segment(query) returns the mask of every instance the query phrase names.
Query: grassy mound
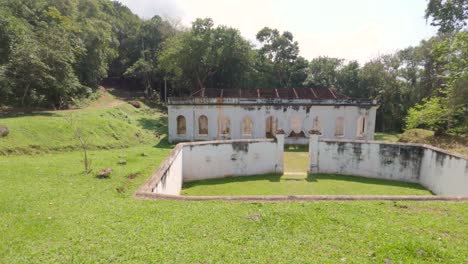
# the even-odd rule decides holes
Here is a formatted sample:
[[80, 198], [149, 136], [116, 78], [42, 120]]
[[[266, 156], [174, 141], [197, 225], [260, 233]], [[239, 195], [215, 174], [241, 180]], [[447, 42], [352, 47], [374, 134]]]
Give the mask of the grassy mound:
[[404, 132], [399, 138], [399, 142], [408, 143], [416, 143], [427, 144], [431, 145], [454, 152], [459, 153], [464, 155], [468, 155], [468, 137], [464, 136], [449, 135], [435, 136], [433, 131], [421, 129], [411, 129]]
[[431, 140], [434, 136], [434, 132], [429, 130], [421, 129], [411, 129], [406, 131], [400, 136], [400, 137], [398, 141], [400, 142], [407, 143], [427, 143], [431, 141]]
[[138, 110], [127, 103], [116, 107], [100, 109], [91, 109], [74, 111], [41, 112], [25, 115], [0, 117], [0, 123], [8, 126], [10, 133], [7, 137], [0, 138], [0, 155], [17, 154], [33, 154], [74, 150], [79, 149], [79, 143], [74, 134], [69, 118], [80, 128], [88, 141], [89, 149], [103, 149], [122, 148], [156, 142], [154, 132], [165, 133], [167, 129], [166, 117], [161, 113], [144, 106]]

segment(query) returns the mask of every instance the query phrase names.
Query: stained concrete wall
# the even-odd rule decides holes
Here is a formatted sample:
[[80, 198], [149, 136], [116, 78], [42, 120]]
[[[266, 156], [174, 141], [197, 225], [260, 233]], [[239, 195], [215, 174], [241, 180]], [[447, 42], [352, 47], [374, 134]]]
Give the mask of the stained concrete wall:
[[[313, 122], [314, 118], [319, 117], [321, 128], [321, 133], [320, 138], [353, 139], [361, 139], [372, 140], [374, 136], [376, 111], [377, 106], [335, 105], [243, 105], [207, 105], [200, 104], [196, 105], [168, 105], [168, 125], [169, 141], [173, 142], [190, 141], [216, 140], [233, 139], [256, 139], [265, 138], [266, 132], [266, 119], [271, 116], [278, 119], [277, 128], [285, 131], [285, 144], [308, 144], [308, 132], [313, 126]], [[244, 117], [249, 117], [253, 122], [253, 131], [252, 135], [246, 136], [241, 133], [242, 126], [241, 125]], [[198, 118], [203, 115], [208, 116], [208, 135], [199, 135]], [[221, 135], [219, 129], [219, 122], [222, 117], [226, 117], [230, 119], [230, 135]], [[288, 137], [292, 131], [292, 123], [294, 119], [299, 120], [304, 137]], [[181, 115], [185, 117], [187, 131], [185, 135], [177, 135], [177, 117]], [[366, 116], [366, 132], [364, 137], [359, 137], [357, 134], [358, 119], [362, 116]], [[336, 119], [339, 117], [344, 117], [344, 136], [335, 136]]]
[[421, 184], [436, 194], [457, 195], [468, 195], [468, 160], [461, 156], [448, 153], [443, 150], [429, 146], [425, 146], [424, 153], [421, 165], [420, 182]]
[[183, 178], [184, 182], [206, 179], [219, 178], [230, 176], [234, 176], [255, 175], [271, 173], [283, 173], [283, 165], [281, 159], [283, 155], [282, 147], [276, 141], [270, 140], [251, 141], [242, 141], [220, 142], [210, 142], [212, 143], [198, 142], [193, 144], [185, 145], [183, 149], [184, 154], [183, 171]]
[[411, 182], [419, 182], [419, 178], [421, 163], [423, 152], [422, 148], [398, 144], [382, 144], [371, 142], [354, 142], [322, 140], [318, 142], [318, 173], [324, 173], [343, 174], [356, 175], [375, 178], [379, 178], [397, 180]]
[[156, 193], [174, 195], [179, 195], [183, 182], [205, 179], [220, 178], [231, 176], [243, 176], [265, 174], [270, 173], [283, 174], [283, 166], [284, 136], [280, 134], [274, 139], [212, 141], [189, 143], [179, 143], [168, 158], [166, 159], [158, 170], [148, 181], [143, 187]]
[[[438, 195], [468, 195], [468, 162], [466, 158], [449, 153], [431, 146], [416, 144], [389, 143], [370, 141], [353, 141], [319, 140], [317, 150], [310, 150], [312, 154], [309, 162], [310, 171], [320, 173], [329, 173], [355, 175], [374, 178], [378, 178], [395, 180], [419, 183]], [[313, 159], [314, 154], [319, 158]]]
[[156, 184], [153, 190], [153, 192], [165, 194], [175, 195], [179, 195], [182, 188], [183, 176], [182, 177], [183, 167], [183, 152], [181, 147], [176, 152], [174, 156], [170, 156], [165, 162], [169, 163], [166, 171], [161, 171], [162, 175], [163, 174], [159, 181]]

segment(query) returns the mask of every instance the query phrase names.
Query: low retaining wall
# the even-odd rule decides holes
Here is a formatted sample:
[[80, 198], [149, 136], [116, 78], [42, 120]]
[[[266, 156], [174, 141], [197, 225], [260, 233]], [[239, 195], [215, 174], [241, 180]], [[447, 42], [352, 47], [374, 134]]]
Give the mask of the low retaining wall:
[[371, 141], [320, 140], [313, 135], [310, 139], [310, 146], [309, 173], [325, 173], [344, 174], [419, 183], [438, 195], [468, 195], [468, 160], [462, 156], [449, 153], [445, 151], [428, 145], [418, 144], [408, 144]]
[[274, 139], [244, 140], [210, 141], [186, 143], [179, 143], [172, 151], [169, 156], [143, 186], [138, 190], [137, 194], [152, 193], [167, 195], [179, 195], [182, 187], [183, 182], [232, 176], [243, 176], [265, 174], [269, 173], [278, 174], [283, 174], [283, 165], [284, 135], [280, 134]]

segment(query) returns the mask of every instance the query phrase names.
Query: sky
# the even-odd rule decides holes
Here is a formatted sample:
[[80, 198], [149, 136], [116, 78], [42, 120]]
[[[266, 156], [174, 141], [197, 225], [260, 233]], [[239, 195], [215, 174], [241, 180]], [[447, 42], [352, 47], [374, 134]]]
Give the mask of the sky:
[[300, 55], [309, 60], [319, 56], [337, 57], [349, 60], [356, 60], [363, 63], [379, 55], [397, 51], [406, 47], [417, 45], [422, 40], [435, 35], [436, 29], [428, 24], [423, 16], [427, 4], [427, 0], [229, 0], [119, 0], [142, 18], [150, 18], [155, 15], [174, 18], [180, 20], [184, 26], [189, 26], [197, 18], [211, 17], [217, 25], [225, 25], [239, 29], [244, 37], [254, 44], [258, 44], [255, 40], [256, 33], [265, 26], [283, 31], [287, 30], [293, 33], [295, 40], [299, 43]]

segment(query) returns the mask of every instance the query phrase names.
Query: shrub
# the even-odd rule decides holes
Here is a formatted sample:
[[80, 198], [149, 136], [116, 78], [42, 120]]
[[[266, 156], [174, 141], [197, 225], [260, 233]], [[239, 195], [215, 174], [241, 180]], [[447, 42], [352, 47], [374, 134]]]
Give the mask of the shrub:
[[434, 132], [429, 130], [421, 129], [411, 129], [406, 131], [400, 136], [400, 137], [398, 141], [400, 142], [409, 143], [424, 143], [428, 142], [433, 138], [434, 134]]
[[96, 177], [101, 179], [110, 178], [110, 176], [113, 170], [111, 169], [113, 168], [106, 168], [102, 170], [97, 174], [97, 176]]
[[0, 125], [0, 137], [5, 137], [9, 134], [9, 130], [7, 126], [4, 125]]

